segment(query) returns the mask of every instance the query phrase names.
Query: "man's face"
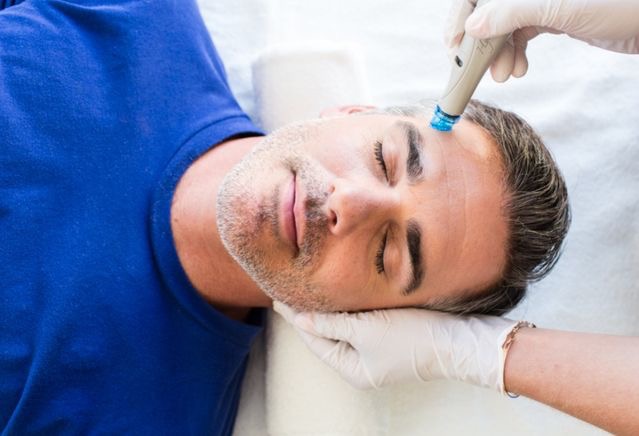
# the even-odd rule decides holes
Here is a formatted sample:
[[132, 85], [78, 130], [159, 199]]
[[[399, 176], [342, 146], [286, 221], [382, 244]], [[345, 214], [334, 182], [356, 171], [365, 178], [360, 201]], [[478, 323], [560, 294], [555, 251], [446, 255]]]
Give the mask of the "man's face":
[[268, 136], [227, 175], [219, 192], [217, 210], [219, 231], [226, 248], [257, 284], [270, 296], [300, 310], [350, 311], [429, 304], [484, 288], [498, 279], [505, 263], [506, 221], [502, 214], [504, 191], [500, 161], [496, 147], [485, 132], [469, 121], [461, 120], [451, 132], [443, 133], [430, 129], [427, 118], [387, 115], [351, 115], [288, 126]]

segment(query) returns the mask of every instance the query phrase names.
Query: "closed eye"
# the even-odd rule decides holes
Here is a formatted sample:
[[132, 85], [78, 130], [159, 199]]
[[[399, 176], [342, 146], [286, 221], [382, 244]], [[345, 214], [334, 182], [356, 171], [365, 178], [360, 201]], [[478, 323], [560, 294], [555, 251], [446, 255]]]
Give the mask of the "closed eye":
[[375, 144], [374, 149], [374, 153], [376, 161], [377, 161], [381, 168], [387, 181], [388, 181], [388, 174], [386, 164], [384, 160], [382, 149], [382, 142], [380, 141], [376, 141]]
[[[384, 234], [384, 236], [381, 242], [375, 258], [375, 264], [378, 274], [381, 274], [385, 272], [384, 263], [384, 256], [388, 235], [388, 229]], [[383, 145], [381, 141], [376, 141], [374, 147], [374, 152], [375, 158], [377, 162], [381, 168], [384, 174], [385, 179], [388, 181], [388, 173], [385, 161], [384, 160], [382, 147]]]
[[375, 261], [376, 267], [378, 274], [382, 274], [385, 270], [384, 265], [384, 256], [388, 235], [388, 231], [386, 231], [382, 240], [379, 248], [377, 252]]

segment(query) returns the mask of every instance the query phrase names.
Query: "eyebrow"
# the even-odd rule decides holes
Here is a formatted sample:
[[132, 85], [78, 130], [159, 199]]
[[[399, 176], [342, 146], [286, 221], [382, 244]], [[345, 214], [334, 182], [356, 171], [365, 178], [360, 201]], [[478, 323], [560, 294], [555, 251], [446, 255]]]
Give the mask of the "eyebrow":
[[[408, 220], [406, 234], [406, 238], [411, 264], [411, 280], [401, 294], [407, 296], [415, 292], [420, 286], [423, 280], [426, 268], [422, 264], [422, 256], [421, 245], [422, 233], [421, 228], [415, 220]], [[423, 138], [416, 126], [412, 123], [404, 121], [400, 121], [398, 125], [403, 130], [408, 148], [408, 154], [406, 162], [406, 169], [407, 177], [410, 183], [415, 183], [419, 181], [423, 175], [424, 171], [421, 156], [421, 152], [423, 145]]]
[[403, 130], [408, 148], [408, 154], [406, 162], [406, 170], [408, 177], [409, 183], [416, 183], [422, 176], [424, 171], [421, 158], [421, 154], [423, 139], [417, 127], [412, 123], [404, 121], [398, 122], [400, 128]]
[[406, 288], [403, 290], [402, 295], [409, 295], [416, 291], [422, 283], [425, 272], [425, 268], [422, 264], [421, 242], [422, 234], [419, 224], [414, 220], [408, 220], [407, 226], [406, 237], [410, 259], [412, 272], [410, 281]]

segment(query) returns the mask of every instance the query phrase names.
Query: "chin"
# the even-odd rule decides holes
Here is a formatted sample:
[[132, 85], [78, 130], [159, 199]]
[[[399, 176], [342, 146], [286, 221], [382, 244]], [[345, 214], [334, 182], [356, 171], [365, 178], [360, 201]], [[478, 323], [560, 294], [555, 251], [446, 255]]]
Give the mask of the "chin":
[[339, 311], [339, 308], [334, 304], [325, 295], [316, 290], [308, 289], [308, 286], [302, 286], [294, 289], [289, 289], [282, 292], [281, 288], [275, 293], [266, 292], [272, 299], [284, 303], [299, 312], [332, 312]]

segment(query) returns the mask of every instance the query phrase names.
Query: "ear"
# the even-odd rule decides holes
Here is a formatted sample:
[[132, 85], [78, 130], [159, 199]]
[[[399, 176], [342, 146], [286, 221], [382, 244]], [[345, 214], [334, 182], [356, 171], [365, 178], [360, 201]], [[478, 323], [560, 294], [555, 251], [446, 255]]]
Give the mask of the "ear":
[[320, 112], [320, 118], [332, 117], [345, 116], [355, 113], [365, 112], [376, 109], [378, 108], [376, 106], [364, 105], [349, 105], [347, 106], [341, 106], [326, 108]]

